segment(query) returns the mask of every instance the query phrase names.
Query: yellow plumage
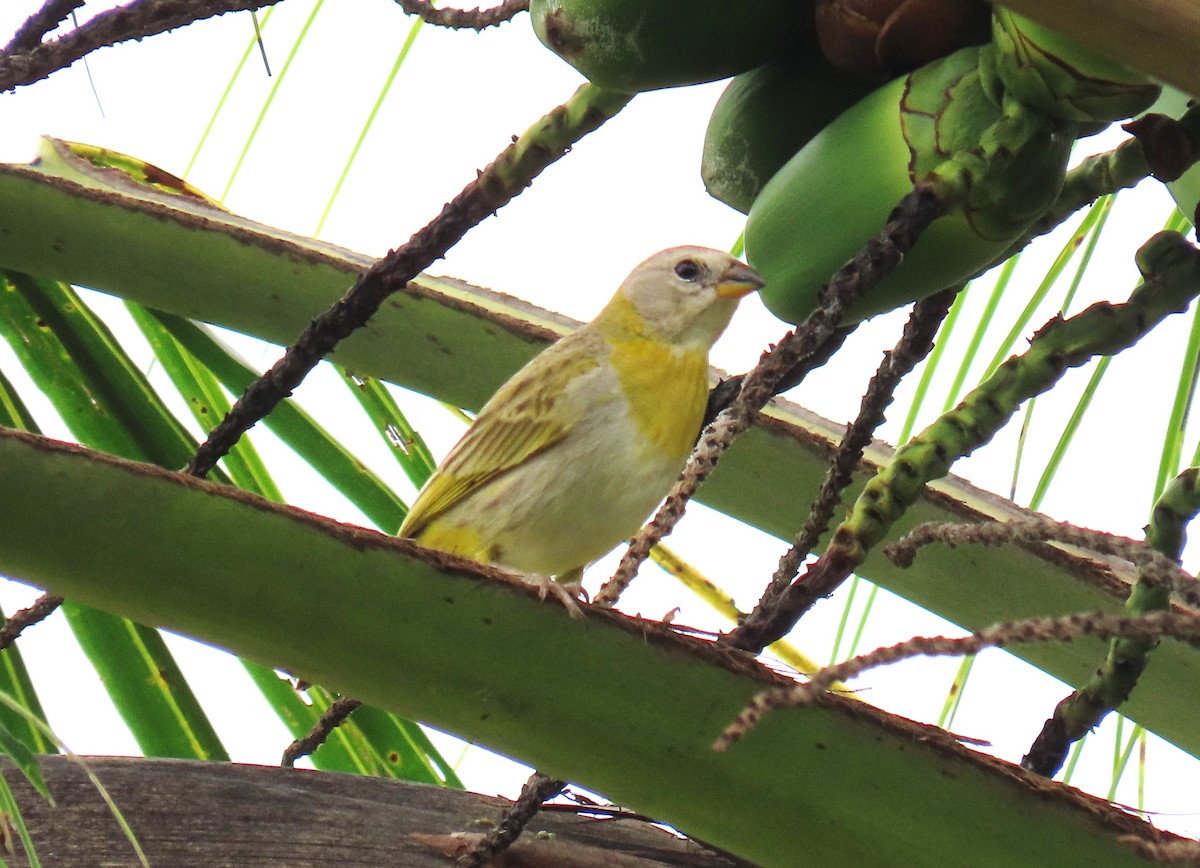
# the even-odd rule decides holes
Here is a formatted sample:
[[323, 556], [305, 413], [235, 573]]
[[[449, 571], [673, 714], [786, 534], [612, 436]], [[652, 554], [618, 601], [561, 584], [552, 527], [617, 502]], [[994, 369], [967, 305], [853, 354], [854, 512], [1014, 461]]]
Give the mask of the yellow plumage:
[[398, 533], [430, 547], [535, 575], [574, 581], [584, 567], [636, 532], [676, 479], [698, 434], [707, 396], [708, 351], [729, 322], [739, 298], [763, 285], [756, 273], [724, 252], [683, 246], [660, 252], [636, 267], [597, 318], [541, 353], [499, 389], [419, 493]]

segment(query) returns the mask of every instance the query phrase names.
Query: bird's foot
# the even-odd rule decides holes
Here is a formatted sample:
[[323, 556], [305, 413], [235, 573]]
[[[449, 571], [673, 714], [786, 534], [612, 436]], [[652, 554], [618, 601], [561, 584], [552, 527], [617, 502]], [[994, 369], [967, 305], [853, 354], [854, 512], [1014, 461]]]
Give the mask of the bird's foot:
[[529, 576], [530, 583], [537, 587], [539, 592], [539, 598], [544, 601], [548, 595], [552, 594], [559, 599], [567, 610], [571, 618], [577, 620], [583, 620], [585, 616], [578, 602], [581, 597], [587, 602], [587, 595], [582, 586], [582, 575], [573, 571], [560, 579], [555, 579], [548, 576], [538, 575]]

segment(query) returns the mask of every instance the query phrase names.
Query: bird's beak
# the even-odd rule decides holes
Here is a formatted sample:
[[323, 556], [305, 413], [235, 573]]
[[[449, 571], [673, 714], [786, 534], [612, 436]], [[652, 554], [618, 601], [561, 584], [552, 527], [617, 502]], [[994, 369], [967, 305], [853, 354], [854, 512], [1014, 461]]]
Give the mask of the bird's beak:
[[716, 285], [717, 297], [737, 299], [760, 289], [764, 286], [764, 282], [757, 272], [741, 262], [735, 262], [719, 278]]

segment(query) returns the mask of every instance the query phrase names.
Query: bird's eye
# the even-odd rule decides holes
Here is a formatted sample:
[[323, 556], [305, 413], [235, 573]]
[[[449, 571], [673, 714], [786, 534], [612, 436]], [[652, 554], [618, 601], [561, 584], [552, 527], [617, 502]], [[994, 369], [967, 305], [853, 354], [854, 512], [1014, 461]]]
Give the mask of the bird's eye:
[[674, 270], [676, 275], [680, 278], [690, 282], [695, 281], [701, 272], [701, 267], [697, 262], [691, 259], [685, 259], [676, 264]]

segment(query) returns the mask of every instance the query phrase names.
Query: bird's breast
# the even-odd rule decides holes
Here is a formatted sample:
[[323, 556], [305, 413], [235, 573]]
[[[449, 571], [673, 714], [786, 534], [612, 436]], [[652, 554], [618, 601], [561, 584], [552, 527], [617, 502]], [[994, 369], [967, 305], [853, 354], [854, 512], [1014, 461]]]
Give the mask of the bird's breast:
[[651, 340], [639, 339], [613, 343], [610, 363], [617, 376], [630, 418], [646, 447], [674, 460], [684, 460], [693, 447], [701, 424], [708, 391], [708, 353], [694, 349], [677, 347]]

